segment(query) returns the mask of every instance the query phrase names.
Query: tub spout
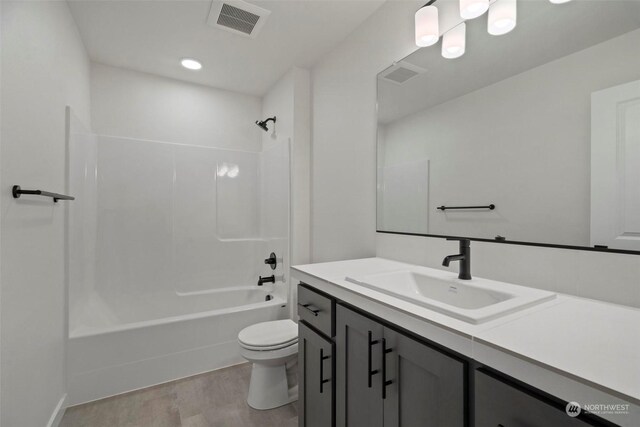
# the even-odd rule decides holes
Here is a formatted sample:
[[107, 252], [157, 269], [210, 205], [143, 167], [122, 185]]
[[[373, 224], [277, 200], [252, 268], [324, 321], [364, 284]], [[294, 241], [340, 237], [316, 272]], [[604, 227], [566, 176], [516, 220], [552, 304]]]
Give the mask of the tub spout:
[[269, 276], [267, 276], [265, 277], [259, 276], [258, 282], [257, 284], [258, 286], [262, 286], [265, 283], [275, 283], [275, 276], [273, 275]]

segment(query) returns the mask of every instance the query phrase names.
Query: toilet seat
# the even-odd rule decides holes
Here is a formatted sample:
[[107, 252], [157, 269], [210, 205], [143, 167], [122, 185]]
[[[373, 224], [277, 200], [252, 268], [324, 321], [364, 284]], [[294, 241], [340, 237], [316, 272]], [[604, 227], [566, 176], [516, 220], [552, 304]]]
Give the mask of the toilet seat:
[[272, 351], [281, 349], [295, 345], [298, 341], [297, 338], [289, 342], [276, 345], [268, 346], [253, 346], [246, 344], [242, 342], [239, 342], [240, 346], [245, 349], [255, 351]]
[[271, 321], [255, 324], [245, 328], [238, 334], [238, 339], [240, 346], [248, 350], [259, 351], [272, 351], [288, 347], [298, 343], [298, 325], [290, 319], [285, 320]]

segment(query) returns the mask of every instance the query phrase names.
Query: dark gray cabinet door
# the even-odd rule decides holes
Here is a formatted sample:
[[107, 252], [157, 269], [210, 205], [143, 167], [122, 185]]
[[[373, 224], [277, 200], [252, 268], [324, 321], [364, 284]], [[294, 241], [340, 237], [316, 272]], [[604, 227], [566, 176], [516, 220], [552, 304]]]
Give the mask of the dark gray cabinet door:
[[327, 340], [300, 321], [299, 326], [299, 354], [299, 427], [331, 427], [333, 420], [333, 359], [334, 355], [332, 342]]
[[360, 315], [338, 304], [336, 311], [336, 425], [342, 427], [383, 427], [383, 414], [381, 378], [381, 349], [384, 327], [378, 323], [366, 317]]
[[494, 427], [498, 426], [511, 427], [584, 427], [591, 425], [583, 421], [568, 416], [564, 410], [550, 405], [498, 379], [477, 370], [475, 376], [475, 427]]
[[464, 363], [415, 340], [385, 327], [383, 347], [386, 351], [386, 360], [384, 372], [386, 385], [384, 404], [384, 427], [464, 427], [465, 417]]

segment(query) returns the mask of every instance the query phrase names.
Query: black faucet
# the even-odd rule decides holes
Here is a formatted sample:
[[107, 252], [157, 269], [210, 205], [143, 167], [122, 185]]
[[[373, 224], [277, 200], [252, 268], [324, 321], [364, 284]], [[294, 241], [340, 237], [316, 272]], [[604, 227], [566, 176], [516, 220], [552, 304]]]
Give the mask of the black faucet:
[[275, 283], [275, 276], [273, 275], [265, 277], [259, 276], [259, 279], [257, 284], [258, 286], [262, 286], [265, 283]]
[[458, 240], [460, 244], [460, 253], [456, 255], [450, 255], [445, 257], [442, 264], [443, 266], [448, 267], [451, 261], [460, 261], [460, 268], [458, 278], [464, 280], [471, 280], [470, 245], [470, 240], [462, 238], [447, 238], [447, 240]]

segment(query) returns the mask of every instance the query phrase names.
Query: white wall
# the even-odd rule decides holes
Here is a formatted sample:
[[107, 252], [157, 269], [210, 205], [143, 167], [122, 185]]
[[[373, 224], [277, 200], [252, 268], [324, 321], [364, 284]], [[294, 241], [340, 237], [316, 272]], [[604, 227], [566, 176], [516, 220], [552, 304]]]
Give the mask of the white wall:
[[[1, 103], [3, 81], [2, 83], [2, 59], [1, 55], [2, 49], [3, 9], [0, 4], [0, 166], [2, 159], [2, 154], [1, 150], [2, 144], [2, 101]], [[1, 336], [2, 336], [2, 294], [2, 272], [1, 267], [2, 261], [0, 253], [0, 347], [2, 344]], [[1, 385], [2, 379], [2, 357], [1, 346], [0, 348], [0, 427], [2, 423], [1, 417], [2, 407], [2, 389]], [[1, 200], [0, 203], [0, 243], [2, 239], [2, 230], [1, 223], [2, 217]], [[2, 177], [0, 172], [0, 188], [2, 188]]]
[[[457, 244], [440, 239], [379, 234], [376, 241], [375, 224], [376, 162], [375, 158], [376, 142], [376, 74], [394, 61], [402, 58], [413, 51], [413, 15], [422, 4], [390, 0], [378, 10], [346, 40], [313, 69], [313, 199], [312, 206], [313, 262], [370, 256], [376, 253], [384, 257], [436, 267], [440, 266], [443, 256], [456, 252]], [[509, 245], [473, 243], [472, 248], [472, 272], [481, 276], [498, 280], [507, 280], [526, 285], [553, 289], [582, 296], [640, 307], [640, 256]]]
[[129, 70], [92, 63], [91, 72], [91, 110], [94, 132], [99, 134], [249, 151], [261, 151], [261, 135], [254, 123], [262, 115], [260, 98]]
[[[409, 163], [422, 158], [430, 158], [429, 208], [420, 210], [418, 215], [430, 218], [428, 233], [443, 235], [463, 235], [491, 238], [499, 234], [514, 240], [544, 242], [589, 246], [591, 133], [591, 92], [639, 79], [640, 73], [640, 56], [635, 54], [640, 43], [639, 29], [551, 62], [436, 106], [389, 123], [385, 127], [384, 157], [386, 166]], [[481, 205], [495, 202], [497, 209], [490, 212], [468, 212], [436, 213], [435, 207], [441, 205]], [[405, 223], [405, 227], [381, 228], [385, 230], [419, 232]]]
[[[310, 255], [311, 245], [310, 235], [311, 195], [310, 181], [311, 175], [311, 123], [310, 74], [308, 70], [294, 67], [282, 77], [265, 95], [263, 99], [263, 118], [277, 116], [277, 122], [275, 126], [276, 134], [273, 139], [273, 124], [270, 122], [270, 131], [263, 134], [263, 145], [268, 148], [276, 141], [283, 142], [290, 141], [291, 158], [290, 171], [291, 177], [290, 200], [290, 245], [285, 255], [284, 266], [287, 272], [290, 265], [306, 264], [311, 261]], [[295, 318], [297, 295], [295, 286], [290, 286], [291, 316]]]
[[[0, 166], [2, 159], [2, 154], [1, 150], [2, 144], [2, 132], [1, 132], [3, 120], [2, 119], [2, 101], [1, 103], [3, 81], [2, 83], [2, 60], [1, 55], [2, 49], [3, 9], [0, 4]], [[2, 331], [2, 272], [1, 268], [2, 260], [0, 255], [0, 346], [2, 345], [2, 339], [1, 341]], [[0, 348], [0, 427], [2, 423], [1, 417], [2, 407], [2, 389], [1, 384], [2, 380], [2, 353]], [[0, 243], [2, 239], [2, 230], [1, 223], [2, 217], [1, 200], [0, 203]], [[2, 188], [2, 177], [0, 172], [0, 188]]]
[[[306, 263], [310, 261], [310, 159], [311, 152], [310, 135], [310, 75], [308, 70], [294, 67], [281, 78], [269, 91], [263, 98], [263, 119], [273, 116], [277, 117], [276, 129], [277, 141], [285, 141], [291, 139], [292, 162], [291, 215], [292, 261], [293, 265]], [[273, 143], [272, 132], [263, 133], [263, 143], [265, 147]]]
[[2, 269], [0, 280], [2, 286], [1, 325], [1, 422], [3, 426], [45, 426], [65, 395], [66, 298], [65, 259], [65, 202], [53, 204], [51, 200], [29, 197], [14, 200], [10, 193], [10, 186], [17, 183], [25, 188], [37, 188], [65, 192], [65, 106], [70, 104], [84, 123], [89, 125], [89, 61], [66, 2], [12, 2], [2, 1], [2, 82], [1, 179], [4, 184], [0, 201], [1, 209], [0, 231], [2, 235], [0, 254]]
[[314, 262], [369, 256], [375, 254], [376, 189], [376, 75], [394, 61], [403, 58], [415, 49], [413, 38], [413, 21], [415, 12], [424, 2], [389, 0], [339, 46], [317, 64], [312, 71], [312, 121], [313, 125], [312, 138], [312, 255]]

